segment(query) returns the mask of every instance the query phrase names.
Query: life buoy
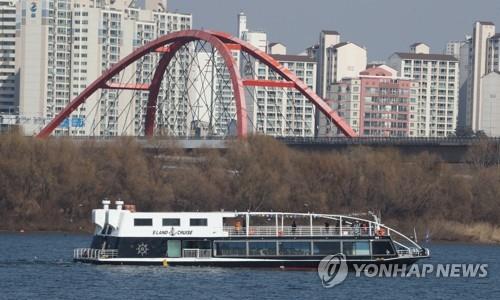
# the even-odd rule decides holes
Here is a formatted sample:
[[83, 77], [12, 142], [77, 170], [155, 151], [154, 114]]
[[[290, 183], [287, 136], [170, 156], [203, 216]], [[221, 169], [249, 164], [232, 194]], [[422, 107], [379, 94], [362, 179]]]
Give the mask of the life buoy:
[[256, 231], [255, 229], [250, 229], [249, 231], [249, 235], [255, 235]]

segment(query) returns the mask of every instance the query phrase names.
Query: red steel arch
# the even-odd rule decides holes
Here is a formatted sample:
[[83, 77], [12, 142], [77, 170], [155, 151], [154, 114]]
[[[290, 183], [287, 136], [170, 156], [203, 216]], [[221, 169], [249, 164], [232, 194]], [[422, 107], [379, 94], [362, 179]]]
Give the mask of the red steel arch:
[[[200, 40], [208, 42], [216, 49], [223, 59], [230, 74], [236, 106], [237, 126], [238, 137], [246, 137], [248, 129], [247, 111], [245, 99], [244, 86], [261, 86], [295, 88], [305, 96], [321, 111], [330, 118], [337, 127], [348, 137], [355, 137], [356, 134], [345, 121], [304, 83], [295, 75], [270, 56], [249, 44], [226, 33], [203, 30], [187, 30], [172, 33], [161, 37], [142, 46], [113, 66], [92, 83], [78, 96], [73, 100], [46, 126], [40, 132], [37, 137], [46, 138], [75, 110], [99, 89], [114, 88], [114, 89], [149, 90], [149, 95], [146, 113], [145, 132], [146, 136], [152, 136], [154, 131], [157, 99], [160, 87], [166, 68], [178, 50], [184, 45], [193, 41]], [[158, 65], [151, 83], [147, 85], [132, 85], [108, 84], [108, 81], [139, 59], [152, 52], [159, 52], [164, 53]], [[242, 81], [239, 70], [233, 58], [231, 50], [237, 50], [244, 51], [265, 64], [271, 69], [282, 76], [285, 81], [272, 81], [250, 80]]]

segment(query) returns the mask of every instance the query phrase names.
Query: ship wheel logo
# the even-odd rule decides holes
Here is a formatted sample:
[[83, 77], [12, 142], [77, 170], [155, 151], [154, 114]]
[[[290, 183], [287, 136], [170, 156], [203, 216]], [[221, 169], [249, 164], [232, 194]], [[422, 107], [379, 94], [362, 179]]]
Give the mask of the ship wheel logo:
[[149, 251], [148, 245], [144, 243], [142, 243], [138, 245], [136, 249], [137, 250], [137, 254], [143, 256], [147, 255]]

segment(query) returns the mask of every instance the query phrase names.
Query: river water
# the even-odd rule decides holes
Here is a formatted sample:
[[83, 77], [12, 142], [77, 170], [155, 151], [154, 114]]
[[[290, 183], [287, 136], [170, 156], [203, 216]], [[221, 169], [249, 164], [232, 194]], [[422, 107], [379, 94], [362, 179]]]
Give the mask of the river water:
[[88, 247], [91, 237], [86, 235], [54, 234], [16, 234], [0, 233], [0, 299], [153, 299], [220, 299], [224, 298], [239, 299], [403, 299], [500, 299], [500, 246], [449, 244], [432, 244], [426, 245], [431, 249], [432, 259], [425, 261], [432, 264], [445, 263], [473, 263], [488, 264], [488, 276], [484, 278], [438, 278], [434, 276], [403, 278], [356, 277], [354, 273], [350, 273], [345, 281], [336, 287], [329, 289], [323, 287], [317, 273], [313, 271], [294, 271], [182, 267], [100, 266], [72, 263], [72, 248]]

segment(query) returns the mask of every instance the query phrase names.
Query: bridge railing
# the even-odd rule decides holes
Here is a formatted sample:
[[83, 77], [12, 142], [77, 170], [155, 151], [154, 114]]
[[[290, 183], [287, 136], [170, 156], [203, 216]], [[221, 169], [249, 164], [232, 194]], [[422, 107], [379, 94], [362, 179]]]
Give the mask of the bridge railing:
[[352, 145], [423, 145], [421, 146], [430, 145], [437, 145], [441, 146], [446, 145], [454, 146], [459, 145], [471, 145], [483, 141], [487, 141], [493, 143], [500, 144], [500, 138], [464, 137], [448, 137], [444, 138], [432, 137], [359, 137], [355, 138], [335, 137], [277, 137], [276, 139], [282, 142], [290, 145], [297, 144], [309, 144]]
[[[500, 145], [500, 138], [488, 137], [448, 137], [444, 138], [432, 137], [358, 137], [354, 138], [340, 137], [273, 137], [277, 140], [288, 145], [318, 145], [347, 146], [351, 145], [382, 146], [470, 146], [478, 143], [484, 141], [494, 144]], [[201, 137], [191, 136], [187, 136], [165, 137], [159, 136], [152, 139], [147, 137], [103, 136], [88, 137], [82, 136], [77, 136], [73, 137], [53, 137], [56, 138], [65, 138], [80, 142], [89, 141], [111, 141], [122, 138], [135, 138], [139, 143], [154, 144], [155, 142], [192, 142], [205, 143], [214, 142], [222, 144], [227, 141], [232, 141], [237, 139], [236, 137], [220, 136], [205, 136]]]
[[[337, 143], [343, 143], [347, 142], [358, 143], [390, 142], [398, 143], [396, 142], [411, 142], [420, 143], [427, 142], [432, 143], [439, 142], [441, 143], [445, 141], [456, 143], [487, 141], [500, 142], [500, 137], [356, 137], [352, 138], [346, 137], [304, 137], [282, 136], [274, 136], [273, 138], [280, 141], [291, 142], [326, 143], [324, 142]], [[234, 140], [238, 138], [234, 136], [156, 136], [152, 138], [140, 136], [54, 136], [53, 138], [66, 138], [78, 140], [111, 140], [119, 138], [134, 138], [140, 140]]]

